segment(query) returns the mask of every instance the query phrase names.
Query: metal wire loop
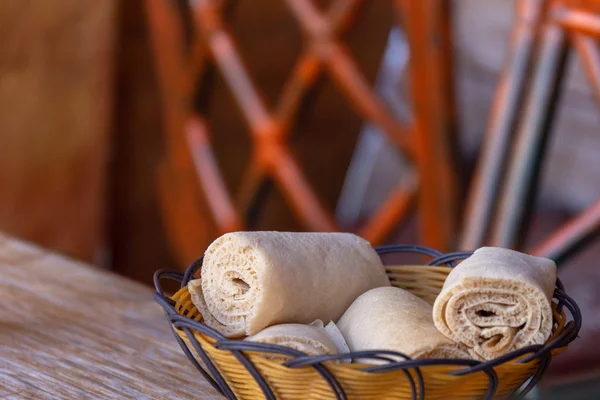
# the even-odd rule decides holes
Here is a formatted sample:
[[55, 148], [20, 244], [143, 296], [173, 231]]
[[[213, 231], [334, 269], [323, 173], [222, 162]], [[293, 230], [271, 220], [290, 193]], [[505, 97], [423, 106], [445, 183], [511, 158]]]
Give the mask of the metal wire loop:
[[440, 257], [444, 255], [444, 253], [426, 246], [410, 244], [411, 245], [388, 245], [375, 247], [375, 251], [381, 256], [382, 255], [393, 253], [411, 253], [422, 254], [427, 255], [431, 257]]
[[463, 251], [459, 252], [454, 252], [445, 254], [434, 259], [427, 263], [426, 265], [431, 266], [439, 266], [445, 264], [450, 266], [454, 266], [454, 261], [462, 260], [471, 256], [474, 253], [470, 251]]
[[182, 288], [187, 285], [189, 281], [190, 281], [197, 271], [197, 270], [201, 268], [203, 261], [204, 256], [200, 257], [194, 261], [192, 263], [186, 270], [182, 280], [181, 281], [181, 288]]

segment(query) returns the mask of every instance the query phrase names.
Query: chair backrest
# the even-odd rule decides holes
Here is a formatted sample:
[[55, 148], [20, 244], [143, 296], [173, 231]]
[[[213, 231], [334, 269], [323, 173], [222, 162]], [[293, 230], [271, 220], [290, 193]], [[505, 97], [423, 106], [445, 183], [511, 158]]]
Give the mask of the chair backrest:
[[[600, 100], [600, 53], [596, 42], [600, 37], [600, 2], [569, 0], [519, 0], [516, 4], [516, 22], [514, 28], [510, 56], [498, 87], [479, 162], [470, 192], [464, 228], [459, 247], [466, 249], [476, 248], [485, 244], [513, 248], [523, 248], [523, 237], [527, 230], [538, 183], [539, 174], [544, 158], [567, 61], [572, 47], [579, 54], [597, 99]], [[599, 200], [555, 232], [530, 252], [560, 260], [568, 256], [600, 231], [600, 200]]]
[[[361, 1], [336, 0], [323, 12], [309, 0], [285, 0], [303, 33], [303, 49], [274, 106], [268, 106], [239, 52], [235, 36], [229, 28], [224, 1], [206, 0], [191, 2], [189, 11], [192, 28], [187, 27], [177, 2], [169, 0], [145, 0], [163, 103], [163, 117], [168, 148], [159, 176], [159, 191], [171, 239], [182, 259], [189, 261], [197, 254], [198, 248], [212, 240], [206, 213], [219, 233], [252, 228], [268, 181], [273, 181], [302, 225], [307, 230], [338, 231], [333, 214], [314, 191], [289, 143], [290, 130], [307, 96], [320, 77], [330, 78], [361, 119], [376, 123], [395, 146], [415, 164], [415, 173], [405, 186], [397, 188], [376, 213], [359, 228], [357, 232], [375, 244], [381, 243], [416, 203], [422, 242], [445, 251], [451, 247], [456, 233], [457, 187], [452, 159], [452, 97], [448, 2], [436, 0], [396, 1], [394, 5], [410, 45], [409, 68], [414, 117], [408, 125], [399, 124], [373, 90], [343, 42], [341, 34], [351, 28]], [[594, 40], [599, 34], [598, 1], [517, 0], [509, 56], [496, 93], [477, 169], [469, 193], [464, 224], [458, 247], [469, 250], [486, 244], [521, 249], [523, 235], [527, 230], [530, 214], [566, 62], [571, 46], [579, 53], [595, 93], [600, 99], [600, 55]], [[223, 78], [244, 120], [254, 151], [234, 198], [227, 188], [211, 144], [211, 128], [204, 118], [193, 107], [197, 85], [212, 68]], [[562, 259], [594, 235], [600, 229], [600, 202], [595, 203], [531, 251], [539, 254]], [[193, 32], [187, 41], [185, 31]]]
[[[309, 92], [321, 77], [329, 78], [360, 118], [378, 125], [392, 143], [415, 164], [415, 176], [405, 180], [406, 184], [396, 189], [373, 216], [358, 229], [358, 233], [375, 244], [381, 243], [407, 214], [413, 203], [417, 204], [422, 242], [442, 250], [450, 249], [456, 227], [457, 189], [451, 144], [453, 127], [450, 43], [447, 3], [435, 0], [397, 1], [393, 5], [409, 41], [410, 53], [409, 70], [414, 117], [408, 125], [399, 123], [376, 94], [343, 42], [341, 34], [352, 26], [362, 1], [336, 0], [325, 10], [318, 9], [311, 0], [289, 0], [283, 1], [295, 17], [303, 33], [303, 49], [274, 106], [269, 106], [240, 55], [235, 36], [228, 27], [226, 1], [200, 0], [189, 3], [192, 24], [190, 45], [186, 46], [184, 21], [173, 0], [146, 0], [149, 23], [163, 101], [163, 116], [168, 147], [168, 156], [161, 172], [161, 196], [168, 229], [183, 259], [188, 259], [204, 240], [202, 230], [206, 224], [197, 205], [203, 200], [220, 233], [234, 230], [251, 229], [266, 181], [273, 181], [305, 229], [319, 231], [335, 231], [339, 229], [330, 210], [326, 208], [306, 177], [302, 166], [289, 145], [290, 130]], [[196, 84], [206, 70], [213, 67], [224, 80], [244, 120], [254, 149], [235, 198], [228, 191], [211, 144], [210, 126], [204, 118], [192, 108]]]

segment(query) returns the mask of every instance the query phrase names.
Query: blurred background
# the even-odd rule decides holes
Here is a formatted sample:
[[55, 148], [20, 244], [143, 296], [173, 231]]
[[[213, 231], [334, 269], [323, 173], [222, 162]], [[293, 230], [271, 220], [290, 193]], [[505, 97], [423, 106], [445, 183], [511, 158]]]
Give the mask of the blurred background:
[[585, 319], [580, 338], [553, 364], [545, 382], [547, 398], [560, 395], [559, 383], [571, 388], [571, 398], [600, 398], [596, 386], [600, 349], [593, 344], [600, 338], [600, 244], [591, 240], [600, 229], [600, 54], [596, 40], [600, 32], [597, 1], [487, 0], [362, 1], [198, 0], [190, 3], [162, 0], [63, 0], [58, 1], [4, 0], [0, 2], [0, 230], [147, 284], [158, 268], [184, 269], [218, 235], [233, 230], [354, 231], [376, 244], [398, 242], [421, 243], [443, 250], [469, 250], [489, 243], [552, 257], [560, 263], [560, 277], [581, 308]]

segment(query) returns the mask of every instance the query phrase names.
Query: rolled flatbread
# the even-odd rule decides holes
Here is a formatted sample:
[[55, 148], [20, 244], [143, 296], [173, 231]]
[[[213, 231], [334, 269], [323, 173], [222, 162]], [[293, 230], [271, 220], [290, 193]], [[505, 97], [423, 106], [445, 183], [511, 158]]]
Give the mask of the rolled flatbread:
[[441, 291], [434, 304], [434, 321], [437, 328], [446, 336], [467, 346], [473, 357], [482, 360], [489, 360], [525, 346], [545, 343], [552, 331], [552, 312], [551, 303], [556, 281], [556, 265], [551, 259], [532, 256], [502, 248], [484, 247], [479, 249], [470, 257], [459, 264], [450, 272]]
[[[320, 355], [337, 354], [337, 349], [335, 344], [322, 327], [303, 324], [280, 324], [266, 328], [255, 335], [246, 338], [245, 340], [262, 343], [275, 344], [288, 347], [305, 353], [309, 355]], [[266, 354], [267, 357], [273, 358], [277, 358], [277, 354]]]
[[414, 359], [433, 358], [470, 358], [467, 352], [463, 347], [442, 335], [435, 327], [432, 317], [432, 307], [424, 300], [403, 289], [392, 287], [384, 287], [370, 290], [357, 298], [339, 320], [337, 324], [351, 351], [372, 350], [390, 350], [403, 353]]
[[200, 280], [189, 281], [188, 288], [193, 302], [203, 316], [206, 324], [229, 337], [252, 336], [268, 326], [285, 323], [300, 323], [307, 324], [317, 319], [326, 321], [337, 320], [356, 297], [370, 289], [390, 285], [384, 268], [379, 257], [367, 241], [355, 235], [347, 233], [234, 232], [226, 234], [214, 241], [206, 250]]

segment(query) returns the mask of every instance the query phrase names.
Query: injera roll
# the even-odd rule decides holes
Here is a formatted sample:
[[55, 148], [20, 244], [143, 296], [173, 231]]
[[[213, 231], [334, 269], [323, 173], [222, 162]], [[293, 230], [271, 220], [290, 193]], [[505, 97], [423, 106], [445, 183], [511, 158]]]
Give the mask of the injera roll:
[[206, 250], [200, 280], [190, 281], [188, 288], [194, 303], [203, 316], [206, 324], [229, 337], [237, 337], [254, 335], [268, 326], [285, 323], [310, 323], [318, 318], [325, 321], [337, 320], [356, 297], [370, 289], [390, 285], [384, 268], [379, 257], [366, 240], [348, 233], [236, 232], [226, 234], [214, 241]]
[[372, 350], [390, 350], [403, 353], [414, 359], [433, 358], [470, 358], [467, 352], [458, 344], [447, 338], [438, 331], [433, 322], [431, 305], [422, 299], [405, 290], [395, 287], [375, 288], [357, 298], [343, 315], [337, 324], [351, 351]]
[[[302, 324], [280, 324], [266, 328], [255, 335], [246, 338], [245, 340], [262, 343], [275, 344], [288, 347], [305, 353], [309, 355], [322, 355], [335, 354], [338, 352], [335, 344], [322, 327]], [[271, 358], [278, 358], [277, 354], [264, 354]]]
[[446, 336], [467, 346], [472, 357], [483, 360], [489, 360], [525, 346], [545, 343], [552, 331], [552, 316], [551, 301], [556, 282], [556, 265], [552, 260], [528, 255], [511, 250], [499, 248], [485, 247], [477, 250], [473, 255], [456, 266], [448, 276], [441, 292], [434, 303], [434, 321], [438, 329]]

